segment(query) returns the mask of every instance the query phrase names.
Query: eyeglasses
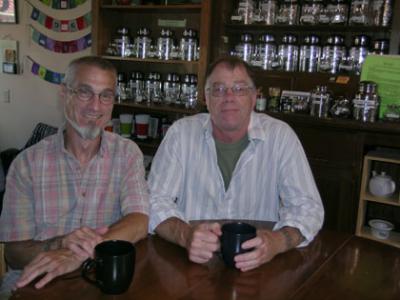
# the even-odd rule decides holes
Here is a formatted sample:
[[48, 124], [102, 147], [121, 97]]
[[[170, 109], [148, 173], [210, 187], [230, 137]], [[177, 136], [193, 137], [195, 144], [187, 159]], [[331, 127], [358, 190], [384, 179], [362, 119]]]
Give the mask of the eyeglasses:
[[211, 92], [211, 95], [215, 97], [222, 97], [226, 95], [229, 89], [230, 89], [233, 95], [238, 96], [246, 96], [248, 95], [250, 91], [254, 90], [254, 87], [246, 84], [235, 84], [231, 87], [225, 87], [227, 86], [220, 84], [222, 85], [216, 84], [218, 85], [214, 85], [211, 87], [206, 89], [207, 92]]
[[95, 93], [92, 89], [85, 87], [79, 87], [75, 89], [69, 87], [69, 90], [77, 96], [79, 100], [83, 101], [84, 102], [88, 102], [93, 99], [96, 94], [102, 104], [108, 105], [113, 103], [115, 98], [115, 94], [113, 91], [109, 90], [105, 90], [100, 93]]

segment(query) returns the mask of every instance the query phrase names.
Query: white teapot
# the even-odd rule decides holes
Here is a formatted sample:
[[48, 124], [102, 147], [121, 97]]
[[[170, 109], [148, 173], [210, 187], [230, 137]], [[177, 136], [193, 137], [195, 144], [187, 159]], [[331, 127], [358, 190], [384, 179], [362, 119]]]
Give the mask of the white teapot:
[[392, 195], [394, 192], [396, 188], [396, 183], [392, 180], [391, 176], [385, 174], [387, 173], [383, 172], [380, 172], [382, 173], [378, 175], [376, 171], [372, 171], [372, 177], [369, 181], [369, 190], [372, 195], [379, 196], [387, 197]]

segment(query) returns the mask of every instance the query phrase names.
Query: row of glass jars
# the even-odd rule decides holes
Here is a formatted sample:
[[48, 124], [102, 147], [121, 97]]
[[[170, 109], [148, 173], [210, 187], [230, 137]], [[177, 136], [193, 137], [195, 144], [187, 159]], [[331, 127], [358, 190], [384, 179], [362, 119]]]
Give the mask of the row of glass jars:
[[262, 0], [258, 1], [250, 0], [240, 0], [237, 9], [231, 17], [232, 21], [240, 22], [245, 24], [262, 23], [269, 25], [279, 24], [286, 25], [295, 25], [302, 24], [306, 25], [329, 24], [339, 24], [383, 26], [389, 26], [391, 21], [393, 5], [392, 0], [331, 0], [327, 1], [321, 0], [306, 0], [299, 2], [295, 0]]
[[189, 61], [199, 60], [200, 50], [197, 37], [197, 31], [190, 29], [185, 29], [183, 32], [178, 44], [176, 43], [174, 33], [171, 29], [161, 29], [159, 37], [154, 40], [150, 37], [150, 30], [147, 28], [141, 28], [137, 31], [137, 35], [133, 38], [131, 37], [129, 28], [125, 27], [118, 28], [114, 39], [110, 42], [106, 51], [107, 55], [126, 57], [132, 57], [144, 59], [149, 58], [156, 58], [164, 60], [168, 60], [175, 59]]
[[303, 113], [320, 118], [334, 117], [341, 118], [353, 118], [365, 122], [375, 122], [377, 118], [380, 103], [380, 99], [377, 90], [377, 84], [370, 81], [361, 81], [359, 85], [359, 89], [352, 101], [343, 97], [333, 100], [333, 94], [328, 90], [327, 86], [323, 85], [316, 86], [311, 92], [301, 92], [283, 91], [280, 97], [276, 97], [276, 88], [270, 88], [270, 96], [267, 100], [266, 105], [260, 105], [256, 106], [256, 111], [262, 111], [266, 108], [270, 111], [288, 113]]
[[179, 75], [175, 73], [168, 73], [162, 78], [161, 74], [157, 72], [151, 72], [146, 75], [138, 71], [134, 71], [129, 74], [129, 78], [127, 78], [125, 73], [118, 73], [117, 97], [117, 101], [121, 102], [129, 100], [138, 103], [144, 102], [151, 103], [159, 103], [180, 105], [189, 108], [195, 108], [198, 102], [197, 79], [197, 75], [193, 74], [189, 74]]
[[371, 48], [370, 36], [362, 35], [353, 36], [352, 46], [348, 49], [344, 44], [344, 37], [340, 35], [331, 35], [327, 37], [324, 46], [320, 45], [320, 37], [316, 35], [308, 35], [304, 37], [301, 45], [298, 45], [297, 36], [290, 34], [282, 36], [281, 44], [277, 45], [274, 36], [270, 34], [264, 34], [260, 36], [257, 43], [253, 43], [253, 37], [250, 33], [241, 34], [241, 41], [230, 54], [240, 57], [251, 65], [260, 67], [266, 70], [300, 71], [303, 72], [325, 72], [333, 74], [340, 72], [351, 72], [360, 73], [362, 64], [369, 53], [378, 54], [387, 54], [389, 50], [389, 40], [385, 39], [378, 39], [373, 42], [373, 47]]

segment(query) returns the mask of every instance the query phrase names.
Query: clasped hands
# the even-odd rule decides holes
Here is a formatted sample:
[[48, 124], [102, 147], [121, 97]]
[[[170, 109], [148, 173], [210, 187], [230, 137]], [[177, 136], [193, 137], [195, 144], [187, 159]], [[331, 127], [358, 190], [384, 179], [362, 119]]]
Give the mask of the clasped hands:
[[[242, 244], [242, 249], [248, 249], [255, 248], [252, 251], [237, 255], [235, 258], [235, 266], [243, 272], [253, 269], [271, 260], [276, 255], [282, 251], [281, 240], [277, 231], [273, 231], [266, 229], [257, 230], [257, 236], [253, 239], [248, 240]], [[220, 247], [220, 243], [219, 239], [222, 234], [220, 223], [203, 223], [196, 226], [192, 227], [190, 235], [188, 238], [186, 248], [187, 248], [190, 260], [197, 263], [207, 263], [213, 256], [214, 252], [219, 251]]]
[[108, 231], [108, 227], [102, 227], [98, 229], [93, 229], [86, 227], [82, 227], [62, 237], [56, 238], [52, 243], [58, 244], [55, 248], [50, 244], [49, 250], [40, 253], [25, 267], [21, 276], [16, 284], [16, 289], [25, 286], [41, 275], [46, 274], [35, 284], [35, 288], [40, 289], [53, 279], [58, 276], [71, 272], [79, 268], [83, 261], [94, 255], [94, 247], [103, 240], [103, 235]]

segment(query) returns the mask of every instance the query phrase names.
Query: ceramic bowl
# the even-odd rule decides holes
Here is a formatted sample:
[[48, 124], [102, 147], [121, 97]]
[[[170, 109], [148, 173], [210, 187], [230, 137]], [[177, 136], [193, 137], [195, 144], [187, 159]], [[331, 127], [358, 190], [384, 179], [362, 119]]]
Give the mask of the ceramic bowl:
[[386, 239], [390, 236], [390, 231], [394, 228], [393, 224], [387, 221], [378, 219], [373, 219], [368, 222], [369, 226], [370, 224], [372, 235], [375, 237], [379, 239]]

